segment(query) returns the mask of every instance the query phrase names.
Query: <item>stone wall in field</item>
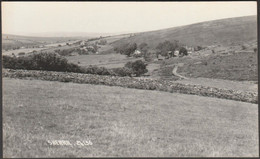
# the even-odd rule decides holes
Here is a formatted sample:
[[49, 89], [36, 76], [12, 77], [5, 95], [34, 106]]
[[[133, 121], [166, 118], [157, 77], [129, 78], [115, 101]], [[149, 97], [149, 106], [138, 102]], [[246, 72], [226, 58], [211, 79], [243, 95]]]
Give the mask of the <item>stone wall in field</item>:
[[164, 80], [146, 79], [140, 79], [129, 77], [106, 76], [87, 74], [74, 73], [62, 72], [44, 71], [28, 70], [21, 70], [3, 69], [3, 77], [15, 78], [26, 79], [33, 79], [53, 81], [68, 82], [72, 82], [76, 83], [104, 85], [113, 86], [117, 86], [129, 88], [164, 91], [173, 93], [174, 92], [178, 93], [198, 95], [203, 96], [220, 98], [233, 100], [254, 103], [258, 103], [258, 97], [257, 93], [251, 92], [242, 92], [211, 87], [207, 87], [199, 85], [182, 84], [174, 82]]

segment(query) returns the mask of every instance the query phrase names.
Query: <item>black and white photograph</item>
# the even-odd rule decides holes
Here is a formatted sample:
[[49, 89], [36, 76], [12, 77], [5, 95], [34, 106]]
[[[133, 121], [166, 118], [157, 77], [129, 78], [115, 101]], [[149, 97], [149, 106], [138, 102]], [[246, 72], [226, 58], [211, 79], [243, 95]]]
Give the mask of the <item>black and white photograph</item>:
[[2, 51], [2, 148], [3, 158], [75, 158], [114, 157], [218, 157], [259, 157], [258, 74], [258, 62], [257, 1], [146, 1], [112, 1], [108, 2], [94, 1], [14, 1], [1, 1]]

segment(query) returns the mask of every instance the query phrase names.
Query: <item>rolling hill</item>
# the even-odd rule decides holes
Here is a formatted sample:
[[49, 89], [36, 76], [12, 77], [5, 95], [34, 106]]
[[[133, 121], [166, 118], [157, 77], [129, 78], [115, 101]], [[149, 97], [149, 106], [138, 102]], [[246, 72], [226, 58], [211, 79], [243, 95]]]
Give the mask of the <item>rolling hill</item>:
[[240, 17], [224, 19], [204, 22], [183, 26], [154, 31], [144, 32], [135, 34], [135, 36], [130, 37], [118, 40], [111, 45], [118, 46], [125, 43], [132, 43], [134, 42], [138, 44], [145, 42], [151, 47], [149, 48], [154, 48], [161, 42], [167, 40], [171, 41], [178, 40], [182, 43], [189, 46], [194, 46], [201, 45], [203, 46], [217, 44], [227, 45], [225, 44], [243, 43], [249, 41], [257, 41], [257, 16], [247, 16], [243, 17]]
[[[3, 34], [2, 37], [2, 49], [9, 49], [19, 47], [25, 46], [23, 47], [29, 47], [38, 45], [55, 43], [62, 42], [66, 42], [70, 40], [73, 41], [73, 40], [82, 39], [78, 37], [39, 37], [27, 36], [17, 35], [7, 34]], [[88, 37], [81, 38], [83, 39], [87, 39]]]

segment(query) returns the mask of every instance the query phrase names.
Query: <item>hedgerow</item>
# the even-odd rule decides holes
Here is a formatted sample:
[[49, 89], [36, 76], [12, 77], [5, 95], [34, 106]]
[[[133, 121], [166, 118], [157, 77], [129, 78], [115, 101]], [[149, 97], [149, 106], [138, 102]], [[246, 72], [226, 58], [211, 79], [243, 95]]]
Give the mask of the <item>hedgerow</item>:
[[[38, 53], [40, 54], [35, 54], [28, 56], [17, 57], [3, 56], [3, 68], [14, 69], [36, 70], [56, 71], [59, 72], [69, 72], [80, 73], [91, 74], [102, 75], [119, 76], [123, 77], [124, 76], [132, 76], [132, 74], [136, 74], [136, 69], [130, 68], [125, 67], [119, 68], [108, 69], [104, 67], [93, 66], [91, 65], [87, 67], [83, 67], [76, 65], [78, 64], [69, 63], [66, 58], [63, 57], [55, 53]], [[139, 69], [138, 75], [140, 75], [145, 72], [144, 71], [142, 72], [141, 73]]]

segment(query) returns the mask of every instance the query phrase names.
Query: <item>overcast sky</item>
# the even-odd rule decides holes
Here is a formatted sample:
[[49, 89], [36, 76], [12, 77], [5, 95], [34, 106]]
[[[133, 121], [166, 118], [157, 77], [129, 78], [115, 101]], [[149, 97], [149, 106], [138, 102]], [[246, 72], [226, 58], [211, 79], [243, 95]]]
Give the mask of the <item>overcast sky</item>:
[[178, 26], [190, 24], [204, 21], [234, 17], [253, 15], [257, 14], [257, 2], [2, 2], [2, 27], [3, 33], [26, 35], [34, 33], [59, 32], [90, 32], [98, 33], [137, 32], [154, 30]]

